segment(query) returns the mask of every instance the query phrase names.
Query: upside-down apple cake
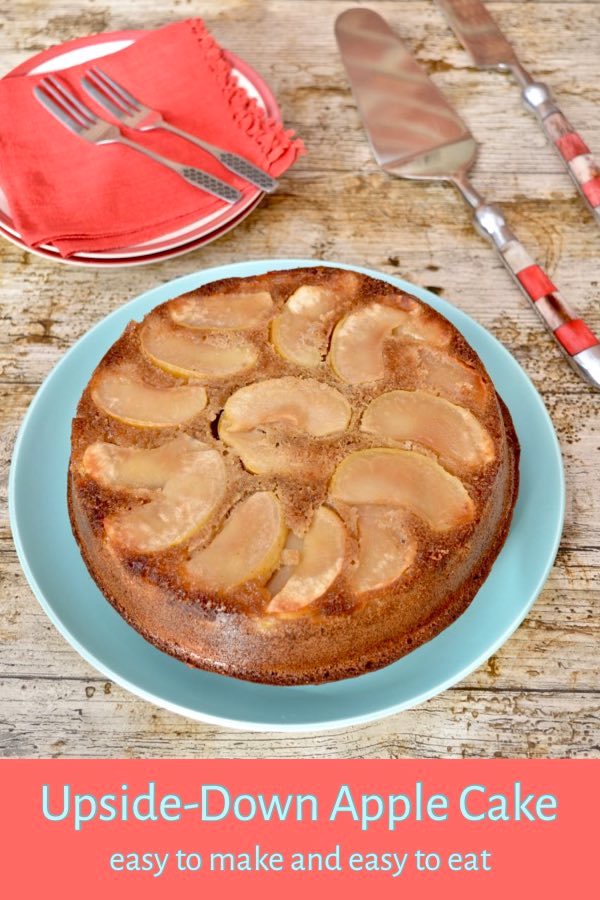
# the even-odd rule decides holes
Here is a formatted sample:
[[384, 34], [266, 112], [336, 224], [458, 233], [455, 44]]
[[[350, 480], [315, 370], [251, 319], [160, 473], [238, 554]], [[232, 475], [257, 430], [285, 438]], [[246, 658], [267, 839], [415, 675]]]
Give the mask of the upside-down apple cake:
[[475, 352], [444, 316], [386, 282], [337, 268], [319, 267], [270, 272], [261, 276], [215, 282], [156, 307], [141, 323], [133, 322], [100, 362], [83, 394], [73, 424], [68, 503], [74, 532], [92, 577], [120, 614], [152, 644], [194, 666], [254, 681], [279, 684], [316, 683], [358, 675], [390, 663], [439, 633], [466, 609], [486, 577], [507, 536], [518, 487], [518, 444], [509, 414]]

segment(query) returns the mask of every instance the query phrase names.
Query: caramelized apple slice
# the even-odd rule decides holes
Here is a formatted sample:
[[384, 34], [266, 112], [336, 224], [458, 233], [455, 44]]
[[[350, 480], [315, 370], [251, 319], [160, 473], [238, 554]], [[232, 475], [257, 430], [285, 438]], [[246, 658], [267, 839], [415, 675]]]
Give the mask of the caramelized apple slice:
[[125, 447], [101, 441], [96, 442], [87, 447], [82, 458], [82, 471], [104, 487], [113, 490], [148, 491], [157, 490], [164, 487], [167, 482], [176, 475], [192, 472], [199, 461], [210, 447], [186, 435], [181, 435], [176, 438], [155, 449], [142, 449]]
[[326, 507], [320, 507], [316, 512], [310, 527], [304, 539], [298, 565], [292, 571], [290, 577], [282, 588], [273, 598], [266, 609], [271, 613], [293, 613], [312, 603], [326, 592], [341, 571], [345, 553], [346, 533], [344, 525], [338, 515]]
[[444, 348], [448, 346], [452, 337], [452, 330], [446, 321], [435, 316], [432, 311], [427, 311], [422, 307], [415, 305], [414, 309], [407, 311], [403, 323], [394, 330], [393, 337], [407, 339], [438, 348]]
[[273, 306], [271, 294], [265, 290], [256, 292], [222, 293], [205, 296], [190, 294], [177, 298], [169, 303], [169, 311], [174, 323], [196, 329], [243, 330], [256, 328], [265, 322]]
[[[191, 450], [195, 457], [187, 459], [184, 465], [176, 465], [171, 459], [171, 465], [167, 466], [169, 476], [155, 498], [144, 504], [108, 517], [103, 522], [109, 540], [112, 544], [132, 552], [149, 553], [165, 550], [186, 540], [216, 511], [224, 496], [226, 485], [226, 472], [222, 458], [215, 449]], [[139, 450], [133, 452], [146, 453], [150, 451]], [[163, 475], [168, 473], [163, 469]]]
[[414, 561], [416, 553], [416, 540], [408, 533], [402, 512], [398, 510], [366, 506], [360, 508], [358, 522], [359, 552], [358, 566], [350, 580], [351, 585], [358, 594], [386, 587], [399, 579]]
[[377, 448], [351, 453], [336, 469], [330, 485], [330, 496], [351, 505], [372, 505], [405, 508], [422, 518], [434, 531], [444, 531], [468, 523], [473, 519], [475, 511], [474, 503], [460, 480], [449, 473], [432, 459], [414, 451]]
[[282, 513], [281, 505], [273, 492], [257, 492], [237, 505], [226, 520], [222, 529], [207, 547], [195, 553], [186, 565], [186, 569], [193, 581], [210, 589], [226, 590], [246, 582], [254, 581], [264, 585], [277, 565], [286, 538], [287, 530]]
[[226, 378], [246, 370], [256, 363], [258, 355], [255, 347], [239, 338], [227, 340], [225, 335], [197, 335], [187, 330], [170, 327], [164, 320], [150, 319], [143, 327], [141, 338], [142, 349], [153, 364], [173, 375], [179, 377], [210, 380]]
[[351, 408], [341, 393], [334, 388], [313, 379], [284, 377], [254, 383], [238, 390], [227, 400], [219, 422], [219, 436], [227, 444], [237, 450], [246, 468], [258, 474], [277, 472], [291, 472], [306, 464], [296, 449], [276, 440], [276, 429], [311, 435], [318, 438], [342, 432], [347, 427], [351, 414]]
[[288, 376], [253, 383], [238, 390], [230, 397], [225, 405], [221, 422], [222, 426], [227, 432], [248, 431], [259, 426], [275, 422], [285, 423], [295, 430], [304, 432], [319, 437], [342, 431], [346, 428], [351, 414], [350, 405], [339, 391], [328, 385], [311, 378], [305, 379]]
[[483, 409], [487, 403], [488, 391], [485, 381], [477, 371], [454, 357], [445, 352], [422, 346], [415, 355], [415, 362], [418, 366], [419, 372], [419, 385], [458, 403], [467, 405], [477, 410]]
[[93, 379], [92, 398], [95, 404], [102, 412], [125, 423], [139, 427], [169, 427], [179, 425], [193, 418], [206, 407], [207, 397], [204, 387], [197, 385], [186, 385], [171, 387], [157, 387], [146, 384], [131, 370], [124, 367], [103, 370]]
[[435, 452], [443, 464], [453, 468], [474, 468], [483, 466], [494, 458], [494, 444], [488, 432], [471, 412], [444, 399], [421, 390], [413, 391], [396, 390], [384, 393], [371, 402], [364, 413], [361, 424], [361, 430], [397, 441], [413, 441]]
[[289, 530], [287, 536], [286, 541], [280, 556], [278, 567], [268, 582], [267, 588], [271, 596], [277, 594], [285, 585], [300, 562], [303, 543], [303, 538]]
[[336, 306], [336, 298], [333, 292], [325, 288], [317, 286], [303, 285], [288, 299], [282, 313], [273, 319], [271, 324], [270, 339], [277, 352], [288, 361], [307, 367], [314, 367], [320, 364], [326, 352], [328, 325]]
[[372, 303], [342, 318], [333, 332], [329, 357], [330, 365], [339, 378], [349, 384], [367, 383], [379, 380], [385, 375], [384, 346], [387, 340], [394, 337], [403, 337], [443, 346], [449, 342], [450, 331], [435, 320], [428, 318], [416, 304], [411, 311], [378, 303]]

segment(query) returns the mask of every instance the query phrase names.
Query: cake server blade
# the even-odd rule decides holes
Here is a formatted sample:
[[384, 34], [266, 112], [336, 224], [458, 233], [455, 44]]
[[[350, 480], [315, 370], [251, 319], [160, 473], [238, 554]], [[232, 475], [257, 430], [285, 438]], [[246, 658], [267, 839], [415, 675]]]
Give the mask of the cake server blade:
[[382, 17], [368, 9], [347, 10], [339, 16], [336, 23], [336, 37], [356, 102], [376, 160], [387, 171], [407, 177], [430, 178], [446, 178], [454, 172], [468, 168], [475, 158], [476, 143], [467, 126], [428, 77]]
[[468, 180], [468, 171], [475, 159], [477, 145], [467, 126], [412, 56], [399, 38], [382, 17], [369, 9], [356, 8], [347, 10], [338, 17], [335, 27], [337, 41], [359, 111], [376, 160], [386, 172], [408, 178], [448, 180], [458, 188], [473, 210], [476, 227], [494, 244], [503, 262], [554, 338], [570, 363], [580, 376], [596, 387], [600, 387], [600, 342], [586, 324], [562, 298], [548, 276], [529, 256], [507, 224], [500, 209], [487, 203]]

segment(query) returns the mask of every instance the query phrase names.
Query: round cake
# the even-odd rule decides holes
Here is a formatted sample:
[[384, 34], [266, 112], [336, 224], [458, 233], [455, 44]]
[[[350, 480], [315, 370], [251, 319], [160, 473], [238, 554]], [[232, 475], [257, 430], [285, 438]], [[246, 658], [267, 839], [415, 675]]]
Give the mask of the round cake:
[[261, 276], [215, 282], [156, 307], [140, 322], [131, 322], [97, 367], [81, 398], [73, 424], [69, 485], [69, 507], [73, 530], [90, 573], [105, 596], [133, 627], [160, 649], [196, 667], [248, 680], [283, 685], [317, 683], [359, 675], [393, 662], [443, 630], [466, 609], [487, 576], [505, 540], [518, 490], [518, 444], [511, 418], [476, 353], [445, 318], [420, 301], [385, 282], [352, 271], [319, 267], [270, 272]]

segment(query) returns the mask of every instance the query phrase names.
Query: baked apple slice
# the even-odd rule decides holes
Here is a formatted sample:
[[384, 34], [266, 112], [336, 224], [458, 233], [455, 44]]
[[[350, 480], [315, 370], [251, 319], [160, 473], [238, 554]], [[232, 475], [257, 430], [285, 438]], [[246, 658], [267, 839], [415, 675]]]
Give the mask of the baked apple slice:
[[95, 442], [87, 447], [83, 455], [81, 466], [82, 472], [92, 478], [103, 487], [117, 491], [154, 491], [163, 488], [168, 481], [176, 475], [192, 471], [205, 452], [210, 450], [210, 446], [183, 434], [157, 448], [144, 449], [121, 446], [102, 441]]
[[234, 507], [221, 530], [207, 547], [194, 553], [186, 566], [187, 573], [193, 581], [208, 589], [225, 590], [250, 581], [264, 584], [277, 566], [286, 538], [287, 531], [282, 512], [281, 504], [273, 492], [266, 491], [255, 493]]
[[207, 396], [204, 387], [192, 384], [169, 387], [158, 387], [150, 385], [141, 380], [135, 372], [125, 367], [116, 368], [104, 369], [94, 378], [91, 394], [94, 404], [104, 413], [122, 422], [138, 427], [151, 427], [160, 428], [176, 426], [191, 420], [207, 406]]
[[372, 505], [406, 509], [423, 519], [433, 531], [445, 531], [469, 523], [475, 515], [474, 503], [460, 480], [449, 473], [433, 459], [413, 451], [384, 448], [355, 451], [348, 455], [336, 469], [330, 485], [330, 497], [353, 506]]
[[141, 333], [141, 346], [148, 359], [155, 365], [168, 373], [177, 377], [207, 380], [216, 380], [230, 377], [246, 370], [254, 365], [258, 357], [257, 350], [248, 342], [237, 336], [228, 338], [224, 335], [208, 334], [195, 334], [188, 329], [172, 327], [164, 319], [151, 319], [145, 323]]
[[313, 368], [321, 363], [326, 353], [328, 332], [333, 314], [337, 304], [335, 294], [330, 290], [318, 286], [302, 285], [289, 297], [281, 314], [274, 318], [271, 324], [270, 339], [275, 349], [284, 358], [303, 367]]
[[341, 433], [346, 429], [351, 416], [351, 407], [340, 392], [328, 385], [309, 378], [305, 379], [288, 376], [276, 379], [269, 379], [240, 388], [226, 402], [219, 423], [219, 437], [238, 452], [246, 468], [255, 474], [290, 473], [306, 467], [306, 461], [296, 448], [276, 439], [279, 432], [303, 433], [318, 438]]
[[433, 451], [442, 463], [452, 469], [463, 468], [481, 468], [495, 458], [494, 445], [488, 432], [470, 411], [447, 400], [422, 390], [410, 391], [397, 390], [384, 393], [372, 401], [364, 412], [361, 424], [361, 431], [398, 441], [413, 441]]
[[419, 347], [415, 354], [414, 362], [418, 369], [419, 386], [427, 389], [460, 404], [464, 404], [476, 410], [481, 410], [485, 407], [488, 397], [488, 388], [484, 380], [477, 371], [446, 352], [428, 347]]
[[190, 294], [181, 296], [170, 302], [168, 306], [171, 317], [176, 324], [197, 329], [234, 330], [249, 330], [260, 326], [266, 321], [273, 307], [272, 295], [267, 291], [256, 291], [257, 292], [221, 293], [205, 296]]
[[[227, 481], [224, 463], [218, 452], [188, 438], [194, 445], [180, 451], [179, 447], [162, 448], [158, 451], [132, 450], [132, 454], [141, 454], [138, 474], [135, 475], [135, 457], [121, 459], [122, 475], [138, 486], [143, 483], [155, 486], [163, 479], [162, 486], [149, 502], [107, 517], [103, 523], [110, 544], [130, 552], [143, 554], [162, 551], [181, 543], [197, 531], [217, 509], [224, 497]], [[148, 457], [154, 452], [156, 457]]]
[[431, 344], [435, 346], [445, 346], [450, 340], [450, 331], [443, 324], [426, 316], [416, 304], [409, 310], [378, 303], [372, 303], [340, 319], [332, 335], [329, 359], [332, 369], [341, 380], [349, 384], [369, 383], [380, 379], [385, 375], [384, 346], [389, 339], [402, 337]]
[[267, 607], [268, 613], [294, 613], [309, 605], [325, 593], [341, 572], [345, 555], [346, 531], [343, 522], [334, 511], [325, 507], [321, 507], [316, 511], [309, 529], [303, 541], [298, 564], [290, 570], [290, 576], [284, 585], [274, 596]]
[[401, 510], [364, 506], [359, 509], [358, 524], [359, 554], [357, 567], [350, 579], [351, 587], [359, 594], [385, 587], [398, 580], [413, 563], [416, 555], [417, 543], [406, 527], [405, 517]]

